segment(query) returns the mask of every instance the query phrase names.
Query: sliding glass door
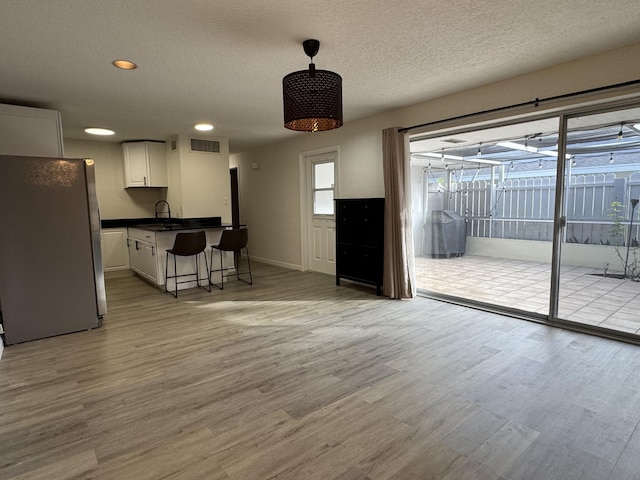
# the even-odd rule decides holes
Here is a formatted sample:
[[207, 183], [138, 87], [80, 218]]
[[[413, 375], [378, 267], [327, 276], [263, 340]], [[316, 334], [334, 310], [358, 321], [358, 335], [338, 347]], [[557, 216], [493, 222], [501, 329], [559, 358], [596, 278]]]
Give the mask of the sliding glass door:
[[635, 335], [640, 333], [640, 252], [637, 242], [640, 237], [638, 204], [640, 197], [640, 107], [571, 116], [567, 119], [564, 215], [565, 225], [560, 238], [562, 242], [558, 299], [558, 318], [585, 325]]
[[414, 211], [414, 235], [418, 288], [432, 295], [455, 297], [467, 301], [540, 315], [547, 315], [550, 298], [550, 277], [557, 160], [558, 118], [540, 120], [460, 133], [433, 138], [417, 138], [411, 142], [411, 157], [418, 214]]
[[412, 136], [410, 144], [412, 172], [414, 237], [418, 291], [431, 296], [523, 315], [535, 319], [574, 325], [610, 334], [640, 338], [640, 167], [640, 104], [622, 107], [575, 111], [561, 116], [480, 128], [466, 127], [443, 135], [427, 134]]

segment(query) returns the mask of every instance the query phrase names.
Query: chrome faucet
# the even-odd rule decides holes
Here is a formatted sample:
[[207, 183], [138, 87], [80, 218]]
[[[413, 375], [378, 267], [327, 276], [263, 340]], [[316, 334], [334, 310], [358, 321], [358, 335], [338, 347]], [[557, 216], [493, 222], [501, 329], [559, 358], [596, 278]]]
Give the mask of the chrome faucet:
[[[166, 200], [161, 200], [155, 203], [155, 217], [157, 221], [159, 218], [159, 213], [165, 213], [168, 215], [167, 220], [169, 224], [171, 221], [171, 212], [169, 204]], [[159, 212], [158, 210], [158, 206], [162, 204], [166, 204], [167, 210], [166, 212]]]

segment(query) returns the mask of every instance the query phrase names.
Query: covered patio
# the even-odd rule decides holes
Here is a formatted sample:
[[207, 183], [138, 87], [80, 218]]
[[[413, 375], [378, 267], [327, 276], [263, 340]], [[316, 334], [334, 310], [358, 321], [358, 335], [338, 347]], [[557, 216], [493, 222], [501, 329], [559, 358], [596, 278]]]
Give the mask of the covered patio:
[[[419, 291], [459, 297], [467, 300], [506, 307], [546, 315], [549, 309], [551, 266], [545, 263], [476, 255], [464, 255], [448, 258], [416, 257], [416, 271], [417, 287]], [[628, 279], [620, 279], [602, 276], [603, 272], [594, 268], [574, 266], [562, 266], [560, 276], [559, 317], [574, 322], [602, 327], [625, 333], [640, 334], [640, 283]]]

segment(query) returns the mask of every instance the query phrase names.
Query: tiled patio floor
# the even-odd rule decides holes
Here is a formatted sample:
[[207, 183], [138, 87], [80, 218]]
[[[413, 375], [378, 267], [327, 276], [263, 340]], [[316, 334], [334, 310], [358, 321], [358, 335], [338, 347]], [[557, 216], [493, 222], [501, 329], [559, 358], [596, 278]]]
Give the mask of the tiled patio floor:
[[[544, 314], [548, 314], [551, 264], [469, 255], [451, 258], [440, 258], [416, 257], [417, 289], [466, 298], [472, 300]], [[592, 268], [563, 266], [561, 272], [559, 317], [584, 324], [596, 325], [628, 333], [640, 334], [640, 283], [626, 279], [622, 280], [593, 274], [603, 273]]]

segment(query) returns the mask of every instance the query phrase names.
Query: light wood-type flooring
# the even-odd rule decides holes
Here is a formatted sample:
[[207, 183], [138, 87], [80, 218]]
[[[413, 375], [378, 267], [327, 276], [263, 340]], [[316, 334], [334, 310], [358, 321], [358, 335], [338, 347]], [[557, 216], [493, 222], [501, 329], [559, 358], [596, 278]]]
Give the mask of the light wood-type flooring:
[[382, 480], [389, 479], [496, 480], [637, 480], [640, 476], [640, 347], [421, 298], [399, 301], [376, 297], [371, 289], [344, 282], [339, 288], [331, 276], [286, 270], [256, 263], [253, 287], [234, 281], [222, 291], [188, 290], [175, 299], [128, 274], [110, 275], [107, 280], [109, 312], [103, 328], [7, 347], [0, 365], [0, 480], [126, 479], [263, 480]]

